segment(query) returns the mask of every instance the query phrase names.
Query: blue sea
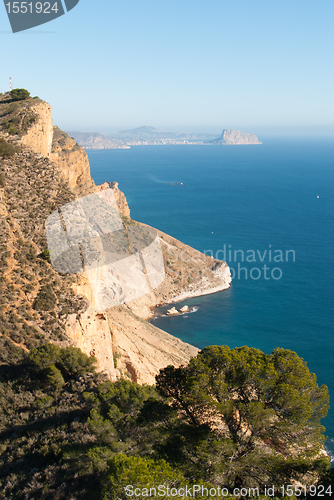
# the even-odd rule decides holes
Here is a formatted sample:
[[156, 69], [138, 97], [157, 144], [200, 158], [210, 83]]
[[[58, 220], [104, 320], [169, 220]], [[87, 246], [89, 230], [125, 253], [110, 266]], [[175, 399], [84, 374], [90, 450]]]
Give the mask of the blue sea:
[[[227, 261], [234, 275], [231, 287], [227, 290], [214, 294], [188, 300], [178, 304], [191, 306], [195, 312], [175, 317], [158, 316], [153, 321], [155, 325], [200, 348], [213, 344], [233, 347], [247, 345], [269, 353], [277, 346], [295, 351], [307, 362], [309, 369], [317, 375], [319, 384], [326, 384], [334, 402], [334, 292], [333, 287], [334, 223], [334, 141], [330, 139], [284, 138], [267, 138], [261, 146], [207, 146], [203, 145], [157, 146], [137, 146], [127, 150], [88, 151], [92, 176], [97, 184], [107, 181], [117, 181], [128, 200], [132, 218], [154, 226], [201, 251]], [[334, 403], [323, 423], [326, 427], [327, 448], [334, 457]]]

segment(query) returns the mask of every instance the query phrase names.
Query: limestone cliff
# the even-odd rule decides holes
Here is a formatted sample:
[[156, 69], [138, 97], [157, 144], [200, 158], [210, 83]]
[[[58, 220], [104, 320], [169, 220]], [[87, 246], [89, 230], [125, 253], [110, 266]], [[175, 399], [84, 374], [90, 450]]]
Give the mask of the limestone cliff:
[[163, 255], [165, 270], [165, 277], [162, 283], [155, 289], [148, 294], [127, 303], [127, 307], [141, 318], [147, 319], [153, 316], [153, 308], [159, 305], [176, 302], [189, 298], [209, 294], [226, 289], [230, 286], [231, 280], [230, 269], [226, 263], [205, 255], [191, 247], [168, 235], [158, 230], [159, 239]]
[[49, 104], [37, 98], [31, 98], [17, 102], [12, 102], [9, 96], [0, 96], [0, 129], [8, 136], [16, 137], [22, 145], [28, 147], [31, 151], [44, 157], [50, 158], [53, 163], [55, 163], [64, 179], [68, 182], [70, 187], [76, 195], [84, 195], [92, 192], [95, 188], [95, 184], [90, 175], [90, 168], [88, 158], [84, 149], [65, 133], [61, 131], [58, 127], [53, 127], [51, 108]]
[[31, 111], [35, 113], [36, 119], [27, 132], [21, 139], [22, 144], [29, 146], [31, 150], [46, 157], [50, 157], [53, 133], [53, 128], [51, 111], [51, 107], [47, 102], [40, 101], [31, 106]]
[[224, 129], [220, 137], [211, 141], [210, 140], [211, 144], [224, 145], [258, 144], [262, 144], [256, 136], [252, 134], [243, 133], [239, 131], [235, 130], [230, 130]]
[[6, 335], [9, 341], [28, 350], [49, 340], [64, 345], [71, 343], [81, 348], [85, 353], [96, 357], [98, 370], [105, 372], [112, 381], [123, 376], [139, 383], [153, 383], [159, 370], [169, 364], [177, 366], [186, 363], [199, 350], [150, 325], [145, 319], [151, 316], [153, 306], [228, 288], [231, 280], [228, 266], [223, 262], [208, 257], [162, 232], [158, 232], [165, 268], [165, 278], [159, 286], [145, 295], [124, 305], [101, 311], [97, 307], [91, 285], [85, 271], [82, 275], [67, 275], [56, 272], [52, 267], [48, 256], [44, 225], [48, 216], [77, 197], [110, 188], [113, 192], [125, 228], [147, 227], [130, 219], [130, 211], [125, 197], [115, 182], [106, 182], [96, 187], [90, 176], [90, 169], [87, 156], [83, 149], [57, 127], [53, 129], [52, 151], [49, 155], [52, 120], [49, 105], [29, 100], [31, 108], [22, 102], [15, 112], [30, 117], [28, 121], [33, 126], [19, 134], [2, 133], [5, 139], [16, 147], [16, 154], [1, 161], [0, 211], [1, 223], [0, 248], [0, 293], [4, 286], [6, 292], [0, 295], [1, 335]]
[[125, 306], [119, 306], [108, 311], [106, 315], [109, 324], [112, 337], [117, 376], [123, 375], [133, 381], [142, 384], [144, 383], [151, 384], [155, 383], [155, 376], [161, 368], [170, 365], [178, 366], [187, 364], [190, 358], [197, 355], [198, 349], [159, 329], [140, 318]]
[[96, 187], [96, 192], [108, 189], [112, 189], [120, 214], [124, 217], [130, 219], [130, 210], [128, 205], [127, 200], [123, 192], [119, 190], [119, 184], [116, 182], [111, 182], [107, 181]]
[[87, 155], [84, 149], [76, 143], [74, 139], [70, 138], [67, 134], [61, 131], [58, 127], [54, 127], [53, 134], [52, 149], [50, 157], [51, 161], [57, 166], [75, 194], [79, 195], [84, 195], [93, 191], [96, 185], [90, 175], [90, 167]]

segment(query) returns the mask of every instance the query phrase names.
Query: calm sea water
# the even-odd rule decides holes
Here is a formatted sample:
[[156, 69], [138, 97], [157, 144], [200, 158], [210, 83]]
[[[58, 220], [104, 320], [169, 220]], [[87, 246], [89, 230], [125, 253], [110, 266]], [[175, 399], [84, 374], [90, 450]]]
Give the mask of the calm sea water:
[[[226, 344], [231, 347], [246, 345], [258, 348], [269, 354], [277, 346], [296, 351], [308, 364], [309, 369], [317, 375], [318, 383], [327, 385], [334, 401], [334, 379], [333, 360], [334, 350], [333, 267], [334, 239], [333, 229], [334, 215], [333, 191], [334, 179], [334, 142], [329, 140], [285, 139], [270, 139], [260, 146], [139, 146], [126, 150], [88, 151], [92, 176], [96, 183], [116, 180], [121, 190], [126, 194], [133, 218], [154, 226], [196, 248], [226, 260], [235, 273], [231, 288], [219, 293], [184, 301], [180, 306], [186, 304], [193, 307], [196, 312], [176, 317], [159, 317], [154, 320], [155, 325], [200, 348], [213, 344]], [[327, 447], [334, 457], [334, 403], [324, 422], [328, 436]]]

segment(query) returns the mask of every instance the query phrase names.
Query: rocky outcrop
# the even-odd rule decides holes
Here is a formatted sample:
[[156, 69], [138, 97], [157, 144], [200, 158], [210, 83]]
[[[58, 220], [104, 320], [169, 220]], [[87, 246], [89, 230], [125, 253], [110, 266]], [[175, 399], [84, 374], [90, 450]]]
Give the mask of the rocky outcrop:
[[73, 289], [77, 294], [82, 295], [88, 299], [89, 303], [89, 308], [79, 315], [73, 313], [67, 317], [66, 330], [67, 334], [71, 338], [75, 345], [88, 355], [95, 356], [97, 361], [97, 370], [106, 374], [110, 380], [116, 380], [117, 376], [114, 365], [113, 356], [114, 348], [110, 329], [106, 315], [102, 312], [98, 312], [96, 308], [95, 301], [87, 276], [81, 275], [78, 283], [73, 285]]
[[76, 195], [81, 196], [91, 193], [95, 188], [95, 184], [90, 174], [90, 167], [87, 155], [84, 149], [75, 142], [75, 140], [68, 136], [65, 132], [61, 131], [58, 127], [54, 127], [53, 132], [52, 150], [51, 153], [50, 158], [60, 170], [62, 175]]
[[[155, 306], [178, 301], [188, 297], [210, 293], [227, 288], [232, 280], [227, 264], [202, 254], [163, 232], [155, 231], [155, 240], [161, 248], [165, 273], [159, 286], [139, 298], [122, 305], [102, 310], [97, 305], [93, 290], [98, 280], [104, 276], [103, 266], [93, 271], [93, 281], [89, 269], [78, 275], [59, 273], [53, 269], [49, 260], [45, 235], [45, 222], [51, 213], [57, 213], [63, 206], [84, 195], [111, 188], [122, 217], [123, 228], [127, 234], [144, 234], [154, 229], [130, 219], [130, 210], [125, 196], [120, 190], [117, 182], [106, 182], [96, 187], [90, 175], [89, 163], [85, 151], [71, 138], [57, 127], [53, 129], [52, 151], [49, 156], [52, 122], [50, 105], [32, 99], [15, 107], [16, 116], [24, 116], [27, 123], [32, 124], [31, 132], [22, 129], [22, 135], [3, 132], [5, 139], [18, 146], [16, 155], [2, 162], [4, 188], [0, 188], [0, 242], [3, 246], [4, 256], [0, 263], [4, 270], [6, 286], [0, 310], [10, 340], [28, 350], [48, 340], [63, 345], [71, 343], [81, 348], [85, 353], [96, 357], [98, 370], [106, 373], [111, 381], [123, 377], [139, 383], [153, 383], [159, 370], [170, 364], [177, 366], [187, 363], [199, 350], [148, 323], [146, 319], [152, 317]], [[12, 103], [6, 103], [3, 108], [7, 112]], [[9, 130], [6, 122], [2, 119], [2, 126]], [[144, 249], [149, 244], [143, 239]]]
[[221, 136], [215, 140], [211, 141], [211, 144], [222, 145], [231, 145], [252, 144], [262, 144], [256, 136], [251, 134], [243, 133], [239, 131], [235, 130], [230, 130], [224, 129]]
[[170, 308], [172, 309], [167, 310], [167, 315], [175, 315], [179, 314], [179, 311], [174, 307]]
[[127, 305], [135, 314], [143, 318], [147, 319], [153, 316], [153, 308], [156, 306], [181, 301], [189, 298], [208, 294], [220, 291], [229, 288], [231, 281], [230, 269], [226, 263], [204, 254], [168, 235], [158, 230], [159, 239], [163, 255], [165, 270], [165, 277], [162, 283], [158, 287], [147, 294], [137, 299], [128, 302]]
[[167, 310], [167, 315], [169, 316], [178, 315], [186, 313], [190, 311], [189, 307], [186, 305], [184, 306], [178, 310], [175, 306], [170, 309]]
[[[161, 285], [135, 300], [129, 301], [124, 305], [112, 307], [102, 311], [96, 302], [93, 290], [96, 283], [100, 282], [102, 288], [106, 270], [104, 266], [93, 271], [93, 277], [88, 270], [81, 277], [78, 284], [73, 286], [75, 292], [86, 297], [89, 303], [89, 308], [79, 315], [69, 315], [67, 323], [67, 334], [86, 354], [94, 354], [98, 361], [98, 369], [106, 373], [110, 379], [125, 377], [139, 383], [154, 383], [155, 377], [160, 369], [170, 364], [177, 366], [188, 362], [191, 356], [197, 355], [197, 349], [156, 328], [145, 320], [151, 317], [155, 306], [193, 296], [209, 293], [227, 288], [231, 281], [229, 267], [224, 263], [203, 254], [175, 239], [159, 231], [159, 239], [165, 264], [165, 276]], [[123, 222], [125, 228], [149, 227], [126, 218]], [[174, 306], [170, 312], [181, 314]], [[126, 201], [124, 194], [119, 191], [121, 197]], [[186, 312], [189, 308], [183, 308], [181, 312]]]
[[123, 192], [119, 190], [119, 184], [116, 182], [111, 182], [107, 181], [96, 187], [96, 192], [101, 191], [108, 189], [112, 189], [118, 208], [119, 211], [122, 216], [127, 218], [130, 219], [130, 210], [128, 205], [127, 200]]
[[144, 383], [151, 384], [155, 383], [155, 377], [159, 372], [160, 369], [169, 365], [173, 365], [177, 367], [188, 363], [191, 357], [196, 356], [199, 350], [193, 346], [185, 343], [180, 340], [148, 323], [134, 314], [125, 306], [120, 306], [110, 309], [106, 314], [110, 327], [114, 349], [114, 356], [116, 367], [116, 375], [128, 378], [135, 382], [142, 384]]
[[51, 106], [47, 103], [43, 101], [38, 101], [31, 105], [30, 109], [35, 115], [34, 120], [31, 124], [26, 134], [22, 137], [21, 142], [23, 145], [27, 146], [35, 153], [40, 154], [46, 157], [50, 157], [53, 135], [53, 126], [52, 121]]

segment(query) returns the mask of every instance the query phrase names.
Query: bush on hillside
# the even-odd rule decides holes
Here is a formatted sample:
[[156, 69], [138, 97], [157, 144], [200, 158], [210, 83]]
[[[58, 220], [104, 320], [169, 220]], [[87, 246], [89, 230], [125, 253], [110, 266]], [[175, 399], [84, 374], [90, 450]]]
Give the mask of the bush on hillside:
[[56, 304], [56, 298], [52, 290], [49, 286], [45, 286], [43, 287], [42, 287], [37, 296], [34, 302], [33, 307], [35, 310], [40, 311], [49, 311], [54, 309]]
[[14, 146], [6, 141], [5, 139], [1, 138], [0, 139], [0, 157], [7, 158], [13, 156], [15, 152], [15, 150]]
[[10, 93], [10, 95], [13, 101], [16, 101], [28, 99], [30, 97], [30, 93], [25, 89], [13, 89]]

